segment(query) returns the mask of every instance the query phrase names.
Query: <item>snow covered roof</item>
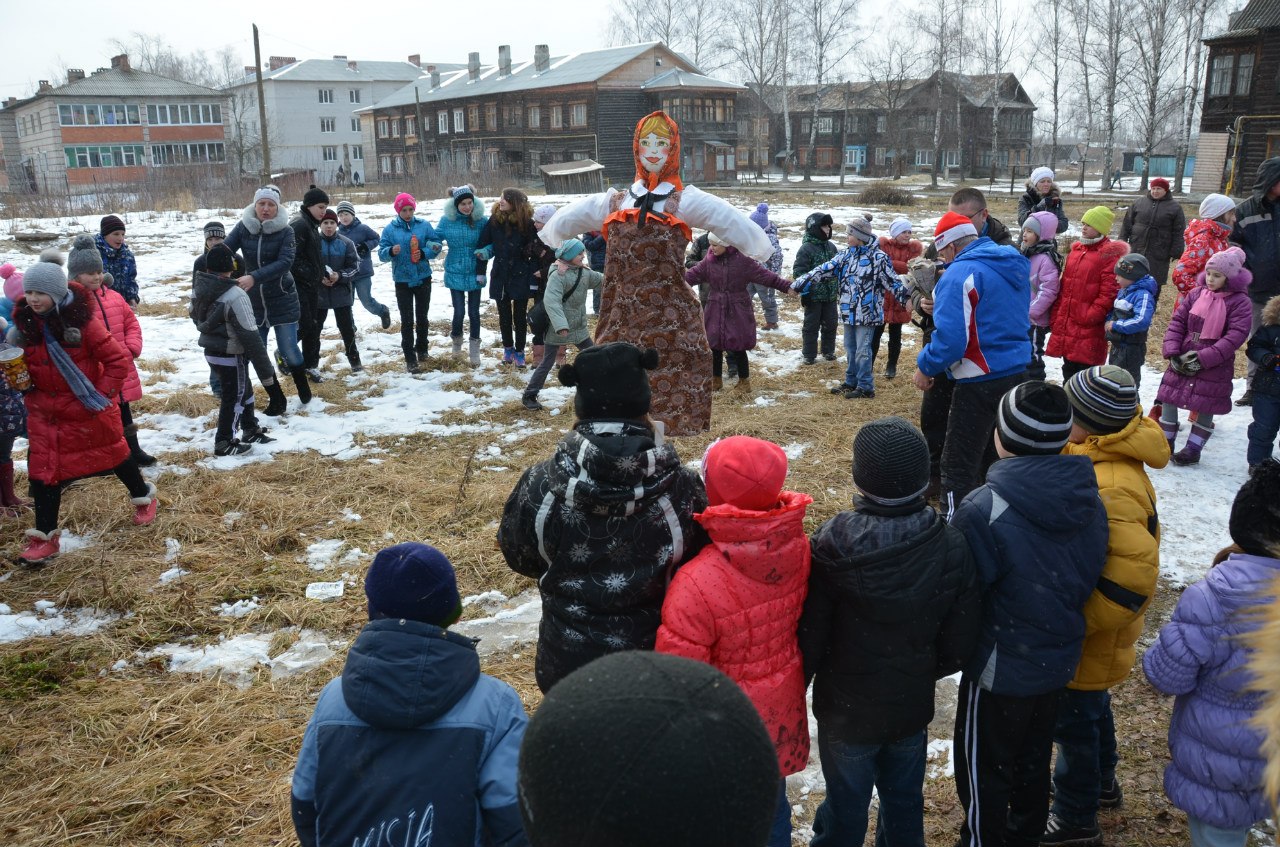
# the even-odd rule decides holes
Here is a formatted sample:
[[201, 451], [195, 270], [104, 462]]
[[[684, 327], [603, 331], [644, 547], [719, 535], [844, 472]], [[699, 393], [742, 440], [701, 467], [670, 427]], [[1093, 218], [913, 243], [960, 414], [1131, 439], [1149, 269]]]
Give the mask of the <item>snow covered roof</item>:
[[223, 93], [215, 89], [165, 77], [131, 68], [112, 68], [96, 72], [82, 79], [55, 87], [50, 91], [40, 93], [35, 96], [101, 96], [110, 97], [137, 96], [224, 97]]
[[700, 89], [714, 89], [745, 90], [746, 86], [740, 84], [714, 78], [678, 69], [671, 69], [650, 79], [641, 85], [642, 90], [663, 90], [683, 88]]
[[540, 166], [541, 172], [545, 174], [559, 176], [590, 172], [597, 170], [603, 170], [603, 165], [590, 159], [583, 159], [557, 163], [546, 164]]
[[[423, 76], [425, 71], [418, 66], [406, 61], [358, 61], [350, 62], [344, 58], [329, 59], [305, 59], [262, 74], [264, 81], [273, 80], [292, 82], [408, 82]], [[467, 66], [451, 63], [435, 63], [439, 71], [451, 71]], [[244, 84], [255, 81], [251, 75], [246, 77]]]
[[646, 42], [549, 58], [549, 68], [539, 74], [533, 61], [513, 62], [510, 74], [500, 75], [497, 65], [481, 66], [479, 80], [471, 81], [466, 67], [451, 73], [441, 73], [440, 87], [433, 89], [429, 78], [421, 78], [374, 104], [374, 109], [414, 104], [416, 100], [424, 104], [462, 98], [486, 96], [519, 91], [560, 87], [595, 82], [628, 63], [650, 52], [656, 53], [655, 58], [673, 62], [682, 60], [660, 42]]

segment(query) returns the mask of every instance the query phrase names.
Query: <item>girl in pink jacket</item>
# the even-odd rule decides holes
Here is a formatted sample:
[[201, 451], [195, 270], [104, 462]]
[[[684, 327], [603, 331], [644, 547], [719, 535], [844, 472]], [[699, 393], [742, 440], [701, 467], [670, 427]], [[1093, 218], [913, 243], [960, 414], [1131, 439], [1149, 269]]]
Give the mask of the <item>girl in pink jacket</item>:
[[133, 421], [129, 403], [142, 399], [142, 386], [134, 361], [141, 354], [143, 346], [142, 332], [137, 317], [122, 296], [111, 287], [111, 276], [104, 273], [102, 258], [92, 237], [85, 234], [75, 237], [67, 259], [68, 276], [89, 291], [89, 302], [93, 312], [103, 323], [111, 334], [130, 355], [129, 371], [118, 399], [119, 408], [126, 441], [130, 449], [132, 459], [141, 467], [156, 465], [156, 458], [146, 453], [139, 445], [136, 426]]
[[1028, 369], [1028, 379], [1043, 380], [1045, 375], [1043, 359], [1045, 344], [1051, 322], [1051, 310], [1058, 297], [1063, 259], [1056, 245], [1057, 216], [1050, 212], [1034, 212], [1027, 217], [1023, 225], [1021, 249], [1030, 262], [1031, 300], [1029, 314], [1033, 357]]
[[796, 632], [807, 593], [810, 564], [810, 545], [802, 524], [811, 496], [782, 489], [787, 471], [787, 456], [777, 444], [745, 436], [733, 436], [713, 443], [702, 460], [709, 507], [695, 516], [712, 541], [678, 571], [664, 599], [655, 649], [711, 664], [736, 681], [756, 707], [774, 741], [782, 777], [777, 814], [768, 847], [790, 847], [790, 805], [786, 795], [785, 776], [802, 771], [808, 762], [809, 744], [803, 665]]

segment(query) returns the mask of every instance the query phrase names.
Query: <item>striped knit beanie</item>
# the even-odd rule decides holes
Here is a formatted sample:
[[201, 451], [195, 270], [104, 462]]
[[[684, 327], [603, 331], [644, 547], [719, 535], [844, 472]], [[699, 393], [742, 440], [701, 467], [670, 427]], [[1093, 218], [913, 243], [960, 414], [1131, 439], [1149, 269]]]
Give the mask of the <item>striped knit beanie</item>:
[[1007, 452], [1019, 456], [1058, 455], [1068, 442], [1072, 427], [1072, 409], [1066, 393], [1061, 387], [1040, 381], [1030, 381], [1014, 387], [1004, 395], [998, 408], [997, 427], [1001, 444]]
[[355, 209], [352, 203], [346, 199], [337, 204], [336, 211], [337, 215], [343, 212], [351, 213], [354, 217], [356, 214]]
[[1124, 428], [1138, 411], [1138, 395], [1132, 376], [1122, 368], [1112, 365], [1101, 365], [1079, 372], [1070, 378], [1065, 387], [1077, 423], [1089, 433], [1097, 435], [1114, 433]]

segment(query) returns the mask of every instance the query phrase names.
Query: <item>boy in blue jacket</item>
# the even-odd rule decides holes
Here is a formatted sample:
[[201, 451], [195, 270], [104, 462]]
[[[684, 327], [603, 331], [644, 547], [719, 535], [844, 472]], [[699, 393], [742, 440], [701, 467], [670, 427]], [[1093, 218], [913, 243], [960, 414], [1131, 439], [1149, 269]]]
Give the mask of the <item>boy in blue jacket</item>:
[[1041, 838], [1048, 815], [1052, 742], [1060, 692], [1072, 679], [1081, 656], [1086, 629], [1083, 609], [1100, 576], [1107, 553], [1108, 525], [1092, 464], [1087, 457], [1060, 455], [1072, 432], [1073, 413], [1065, 390], [1057, 386], [1033, 380], [1006, 392], [998, 406], [995, 443], [1000, 459], [992, 465], [985, 484], [965, 497], [952, 522], [968, 540], [984, 591], [978, 645], [962, 674], [956, 716], [954, 747], [957, 793], [965, 814], [958, 847], [1035, 847]]
[[1130, 253], [1121, 258], [1115, 266], [1115, 275], [1120, 289], [1104, 328], [1111, 347], [1107, 364], [1121, 367], [1133, 377], [1135, 388], [1140, 386], [1142, 365], [1145, 361], [1147, 340], [1158, 294], [1158, 285], [1151, 273], [1148, 261], [1141, 253]]
[[307, 728], [292, 782], [292, 816], [301, 847], [385, 843], [523, 847], [527, 844], [516, 796], [517, 759], [528, 719], [513, 688], [481, 672], [474, 640], [447, 631], [462, 612], [453, 566], [440, 551], [423, 543], [407, 542], [384, 549], [376, 555], [364, 582], [370, 620], [350, 649], [342, 675], [325, 686]]

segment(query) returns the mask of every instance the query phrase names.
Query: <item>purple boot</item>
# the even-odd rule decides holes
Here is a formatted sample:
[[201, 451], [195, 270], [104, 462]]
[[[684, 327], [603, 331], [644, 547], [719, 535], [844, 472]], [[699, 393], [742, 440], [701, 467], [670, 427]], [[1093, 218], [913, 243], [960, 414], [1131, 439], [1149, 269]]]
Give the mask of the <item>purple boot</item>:
[[1190, 465], [1198, 463], [1202, 449], [1213, 433], [1213, 426], [1206, 427], [1197, 422], [1192, 424], [1190, 436], [1185, 446], [1171, 457], [1173, 463], [1182, 466]]

